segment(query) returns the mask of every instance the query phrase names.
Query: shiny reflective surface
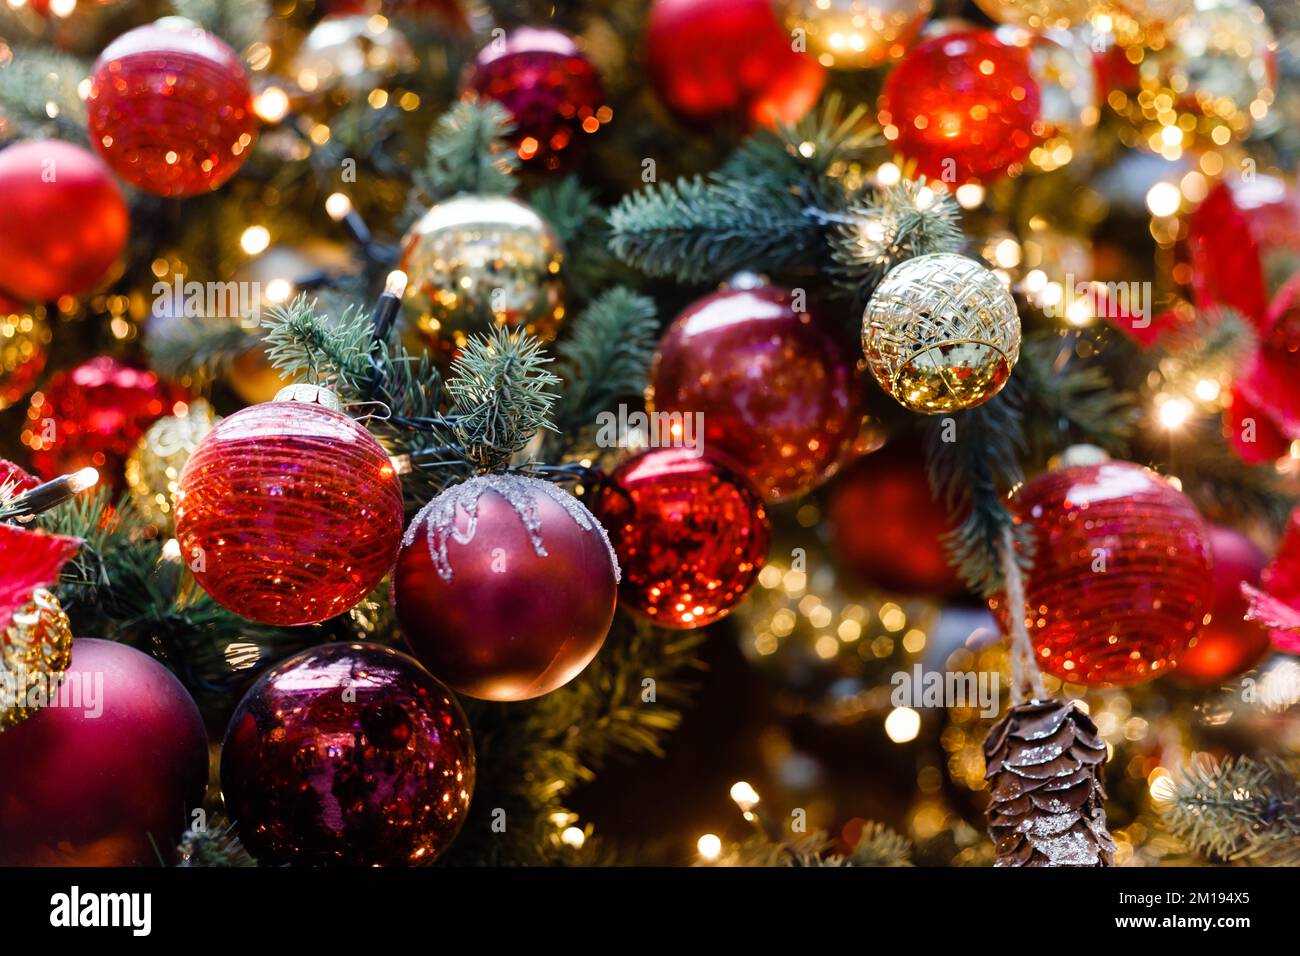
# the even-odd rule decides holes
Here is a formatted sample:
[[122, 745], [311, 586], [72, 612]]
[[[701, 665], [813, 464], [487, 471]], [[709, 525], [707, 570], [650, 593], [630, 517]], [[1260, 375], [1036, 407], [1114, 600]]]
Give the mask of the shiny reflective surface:
[[64, 687], [94, 690], [100, 705], [47, 707], [0, 735], [0, 865], [37, 866], [158, 866], [160, 851], [167, 862], [182, 832], [191, 822], [190, 811], [201, 803], [208, 774], [207, 740], [199, 710], [181, 683], [165, 667], [146, 654], [117, 642], [81, 638], [74, 641]]
[[87, 117], [91, 142], [118, 175], [144, 191], [170, 197], [190, 196], [214, 190], [235, 174], [247, 157], [257, 133], [249, 81], [240, 57], [220, 39], [181, 18], [170, 17], [123, 34], [105, 48], [94, 66], [87, 103]]
[[433, 501], [411, 524], [393, 573], [394, 604], [403, 635], [417, 658], [458, 692], [488, 700], [518, 701], [549, 693], [576, 677], [599, 652], [614, 617], [617, 581], [612, 553], [595, 518], [564, 490], [523, 476], [488, 476], [455, 486]]
[[1159, 475], [1136, 464], [1114, 461], [1101, 464], [1070, 467], [1044, 474], [1025, 485], [1014, 499], [1015, 512], [1032, 530], [1036, 547], [1033, 569], [1026, 583], [1026, 620], [1042, 669], [1064, 680], [1089, 686], [1138, 684], [1169, 672], [1200, 630], [1214, 593], [1207, 527], [1191, 501]]
[[791, 31], [802, 30], [809, 51], [824, 66], [843, 69], [859, 69], [871, 67], [900, 58], [920, 30], [933, 7], [932, 0], [780, 0], [785, 26]]
[[467, 720], [452, 694], [414, 660], [393, 650], [370, 644], [329, 644], [303, 652], [265, 673], [242, 700], [231, 719], [222, 751], [221, 782], [226, 805], [247, 848], [264, 864], [371, 866], [431, 864], [454, 840], [467, 813], [475, 782], [475, 755]]
[[554, 338], [564, 316], [563, 287], [559, 276], [563, 254], [553, 230], [528, 205], [506, 196], [461, 196], [436, 204], [409, 230], [403, 240], [400, 268], [409, 278], [404, 300], [406, 318], [435, 359], [446, 363], [473, 333], [487, 333], [495, 326], [525, 330], [546, 342]]
[[1005, 45], [989, 31], [972, 30], [935, 37], [913, 47], [887, 76], [878, 117], [891, 144], [908, 159], [916, 160], [919, 174], [948, 183], [960, 183], [999, 176], [1026, 159], [1036, 140], [1034, 127], [1041, 115], [1040, 91], [1023, 48]]
[[765, 561], [772, 533], [762, 499], [745, 477], [719, 461], [695, 457], [683, 449], [658, 449], [639, 454], [614, 471], [593, 506], [609, 533], [622, 567], [621, 600], [663, 627], [690, 628], [704, 626], [725, 616], [748, 593]]
[[808, 311], [794, 311], [790, 292], [773, 286], [729, 290], [705, 297], [684, 310], [666, 331], [654, 361], [646, 400], [654, 411], [703, 417], [703, 449], [719, 449], [741, 466], [768, 499], [781, 500], [804, 493], [824, 481], [844, 459], [858, 431], [861, 416], [860, 395], [851, 360]]
[[386, 452], [362, 426], [344, 415], [313, 404], [280, 401], [251, 406], [223, 420], [204, 438], [183, 469], [174, 500], [176, 534], [184, 559], [203, 588], [222, 606], [259, 623], [293, 625], [317, 622], [347, 611], [373, 589], [391, 568], [401, 536], [403, 517], [401, 486]]

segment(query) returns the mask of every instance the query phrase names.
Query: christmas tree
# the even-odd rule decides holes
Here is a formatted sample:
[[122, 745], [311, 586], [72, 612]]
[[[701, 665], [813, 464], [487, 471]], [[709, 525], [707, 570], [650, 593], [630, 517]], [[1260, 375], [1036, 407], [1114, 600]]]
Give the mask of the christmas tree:
[[1296, 293], [1300, 288], [1300, 16], [1286, 0], [638, 0], [608, 4], [505, 0], [0, 0], [0, 865], [323, 866], [327, 865], [1110, 866], [1294, 864], [1300, 857], [1295, 755], [1300, 746], [1300, 553]]

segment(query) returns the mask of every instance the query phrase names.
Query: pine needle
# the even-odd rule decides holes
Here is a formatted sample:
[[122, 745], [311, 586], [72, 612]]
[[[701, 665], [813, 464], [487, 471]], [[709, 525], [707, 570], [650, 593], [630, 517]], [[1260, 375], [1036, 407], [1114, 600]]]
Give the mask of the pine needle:
[[415, 178], [428, 200], [437, 201], [462, 193], [482, 195], [512, 193], [518, 183], [514, 175], [519, 161], [507, 141], [515, 127], [504, 107], [494, 101], [462, 100], [440, 117], [429, 140], [425, 167]]

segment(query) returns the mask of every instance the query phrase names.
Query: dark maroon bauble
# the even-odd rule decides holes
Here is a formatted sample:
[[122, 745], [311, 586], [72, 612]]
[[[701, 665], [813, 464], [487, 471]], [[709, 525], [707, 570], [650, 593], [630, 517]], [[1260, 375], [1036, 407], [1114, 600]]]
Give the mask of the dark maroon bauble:
[[648, 398], [655, 412], [683, 414], [691, 425], [702, 414], [704, 449], [722, 450], [745, 470], [757, 487], [772, 501], [798, 496], [827, 479], [844, 459], [860, 429], [862, 395], [854, 378], [854, 361], [809, 311], [800, 310], [792, 293], [772, 285], [751, 288], [731, 288], [703, 298], [685, 309], [665, 332], [654, 361]]
[[478, 55], [466, 86], [482, 97], [499, 102], [509, 113], [515, 126], [514, 141], [520, 159], [552, 169], [560, 167], [561, 157], [571, 152], [582, 137], [596, 132], [612, 114], [602, 110], [602, 85], [594, 66], [570, 36], [557, 29], [521, 27], [487, 44]]
[[468, 721], [452, 693], [408, 655], [373, 644], [339, 643], [308, 649], [268, 671], [250, 689], [233, 714], [222, 750], [221, 785], [228, 810], [246, 847], [263, 865], [410, 866], [431, 864], [454, 840], [467, 814], [475, 782], [475, 757]]
[[619, 568], [603, 527], [577, 499], [548, 482], [517, 475], [487, 475], [458, 484], [430, 502], [408, 527], [393, 575], [394, 602], [402, 632], [416, 657], [457, 691], [474, 697], [515, 702], [549, 693], [574, 678], [597, 654], [613, 621]]
[[45, 706], [20, 724], [0, 733], [0, 865], [39, 866], [106, 866], [153, 865], [169, 860], [181, 834], [191, 823], [190, 812], [202, 802], [208, 767], [207, 740], [199, 710], [185, 688], [167, 669], [146, 654], [117, 642], [82, 638], [72, 642], [72, 660], [57, 699], [59, 706]]

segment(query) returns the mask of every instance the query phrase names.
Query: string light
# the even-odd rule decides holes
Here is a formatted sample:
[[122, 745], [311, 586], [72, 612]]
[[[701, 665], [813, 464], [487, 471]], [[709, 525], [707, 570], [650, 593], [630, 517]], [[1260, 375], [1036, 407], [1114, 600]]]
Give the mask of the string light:
[[919, 734], [921, 723], [921, 718], [918, 712], [908, 707], [895, 707], [885, 719], [885, 733], [893, 743], [905, 743], [915, 739]]
[[1167, 397], [1158, 405], [1158, 415], [1161, 425], [1170, 431], [1180, 428], [1190, 416], [1192, 408], [1189, 402], [1179, 397]]
[[739, 781], [730, 788], [730, 796], [744, 814], [748, 815], [754, 806], [760, 802], [760, 798], [755, 789], [747, 781]]
[[1150, 212], [1156, 217], [1167, 217], [1176, 214], [1181, 206], [1182, 196], [1177, 186], [1168, 182], [1158, 182], [1151, 187], [1146, 196], [1146, 204]]
[[576, 826], [570, 826], [563, 831], [561, 835], [561, 842], [574, 849], [581, 849], [585, 843], [586, 835], [582, 829]]
[[697, 850], [700, 857], [706, 860], [715, 860], [721, 855], [722, 845], [721, 839], [717, 835], [710, 833], [706, 833], [699, 838], [697, 842]]
[[241, 235], [240, 240], [241, 248], [250, 256], [259, 254], [267, 249], [270, 243], [270, 232], [265, 226], [255, 225], [245, 229]]

